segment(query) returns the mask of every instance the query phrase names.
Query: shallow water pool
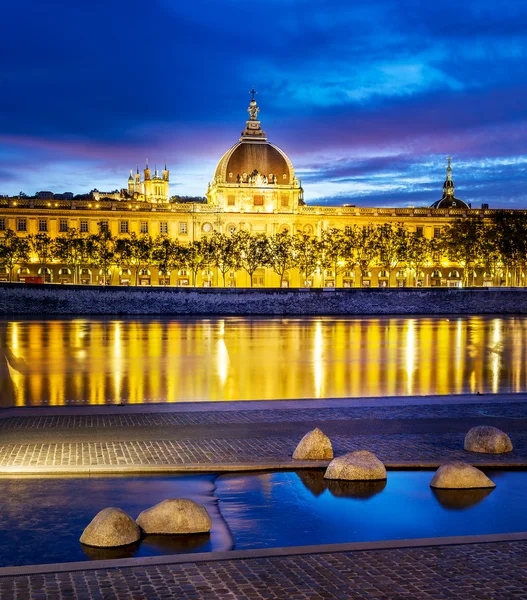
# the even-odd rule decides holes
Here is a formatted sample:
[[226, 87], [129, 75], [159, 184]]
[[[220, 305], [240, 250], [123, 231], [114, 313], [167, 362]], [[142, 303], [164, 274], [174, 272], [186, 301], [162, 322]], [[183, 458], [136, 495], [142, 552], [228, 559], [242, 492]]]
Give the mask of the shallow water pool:
[[[240, 474], [73, 478], [0, 478], [0, 566], [21, 565], [139, 556], [366, 541], [527, 531], [527, 491], [525, 471], [486, 471], [498, 486], [493, 490], [433, 491], [429, 486], [433, 471], [390, 471], [387, 482], [360, 483], [325, 481], [321, 469], [295, 472], [269, 472]], [[205, 505], [213, 520], [212, 533], [193, 536], [147, 536], [137, 545], [111, 550], [82, 547], [78, 540], [84, 528], [98, 511], [109, 506], [119, 506], [135, 518], [143, 510], [169, 497], [187, 497]]]

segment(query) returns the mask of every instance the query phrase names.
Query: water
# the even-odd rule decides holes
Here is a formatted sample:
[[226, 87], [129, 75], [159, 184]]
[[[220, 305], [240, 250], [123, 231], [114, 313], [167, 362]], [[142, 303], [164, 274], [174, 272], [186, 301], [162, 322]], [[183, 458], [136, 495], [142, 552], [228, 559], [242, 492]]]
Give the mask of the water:
[[188, 318], [140, 319], [136, 318], [0, 321], [0, 373], [0, 396], [5, 406], [205, 401], [414, 395], [464, 393], [527, 392], [527, 317], [469, 317], [305, 318]]
[[[527, 531], [527, 489], [524, 472], [486, 471], [498, 486], [492, 490], [455, 490], [433, 491], [429, 486], [433, 473], [429, 471], [389, 471], [387, 482], [360, 483], [324, 481], [322, 471], [311, 470], [299, 472], [131, 477], [0, 479], [0, 566], [34, 564], [223, 550], [279, 547], [349, 542]], [[206, 505], [213, 520], [212, 533], [193, 536], [147, 536], [136, 545], [110, 550], [82, 547], [78, 540], [84, 528], [98, 511], [109, 506], [121, 507], [135, 518], [143, 510], [169, 497], [186, 497]]]

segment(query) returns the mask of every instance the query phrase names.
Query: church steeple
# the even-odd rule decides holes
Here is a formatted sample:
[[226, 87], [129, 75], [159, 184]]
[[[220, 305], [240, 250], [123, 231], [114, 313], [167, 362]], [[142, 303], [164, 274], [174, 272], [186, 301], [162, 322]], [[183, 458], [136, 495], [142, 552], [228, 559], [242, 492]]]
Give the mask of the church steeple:
[[252, 97], [248, 109], [250, 117], [246, 122], [246, 126], [241, 135], [240, 141], [249, 140], [266, 141], [266, 134], [262, 131], [260, 122], [258, 118], [258, 114], [260, 111], [256, 101], [255, 96], [258, 92], [254, 91], [254, 86], [250, 92]]
[[450, 196], [454, 197], [455, 186], [452, 177], [451, 158], [449, 155], [447, 158], [446, 179], [444, 183], [443, 190], [443, 196]]

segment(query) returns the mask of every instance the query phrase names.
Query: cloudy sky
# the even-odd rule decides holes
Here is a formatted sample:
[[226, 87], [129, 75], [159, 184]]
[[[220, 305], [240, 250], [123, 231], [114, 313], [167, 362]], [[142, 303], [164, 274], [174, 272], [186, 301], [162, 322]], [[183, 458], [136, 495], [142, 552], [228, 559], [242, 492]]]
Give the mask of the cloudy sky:
[[496, 0], [424, 2], [420, 0], [220, 0], [154, 0], [139, 2], [132, 0], [21, 0], [3, 5], [0, 44], [0, 194], [34, 193], [43, 189], [81, 193], [91, 189], [108, 190], [125, 187], [129, 169], [149, 158], [151, 166], [169, 164], [173, 195], [203, 195], [221, 154], [237, 141], [247, 116], [248, 92], [255, 85], [263, 128], [271, 141], [288, 153], [304, 186], [308, 203], [378, 206], [420, 206], [439, 199], [448, 155], [452, 154], [457, 196], [477, 206], [486, 201], [493, 207], [527, 207], [527, 2], [523, 0]]

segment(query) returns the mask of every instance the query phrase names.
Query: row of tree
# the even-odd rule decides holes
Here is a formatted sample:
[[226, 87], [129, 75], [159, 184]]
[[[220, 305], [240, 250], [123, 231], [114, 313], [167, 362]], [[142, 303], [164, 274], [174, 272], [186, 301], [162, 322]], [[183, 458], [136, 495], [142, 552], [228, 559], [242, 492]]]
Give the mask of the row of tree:
[[60, 263], [71, 268], [76, 283], [81, 267], [95, 268], [103, 274], [98, 282], [105, 285], [107, 274], [113, 266], [133, 269], [135, 285], [141, 270], [156, 266], [163, 275], [184, 269], [192, 273], [194, 286], [200, 271], [215, 267], [221, 275], [224, 287], [228, 273], [244, 270], [253, 284], [253, 273], [262, 268], [270, 268], [279, 276], [281, 285], [286, 273], [297, 268], [305, 282], [318, 270], [324, 272], [331, 271], [334, 280], [345, 271], [359, 269], [361, 281], [373, 267], [380, 267], [391, 276], [394, 271], [403, 267], [412, 270], [415, 280], [425, 265], [439, 265], [444, 258], [462, 268], [464, 286], [468, 285], [475, 270], [481, 267], [491, 279], [502, 275], [510, 285], [518, 285], [527, 262], [527, 218], [520, 213], [502, 212], [492, 219], [468, 218], [457, 220], [442, 229], [440, 237], [428, 238], [417, 232], [411, 232], [402, 225], [391, 224], [358, 226], [326, 230], [318, 237], [301, 232], [291, 235], [285, 231], [272, 236], [240, 230], [230, 234], [218, 232], [187, 244], [164, 235], [153, 238], [147, 234], [116, 237], [102, 229], [96, 234], [87, 235], [72, 228], [53, 239], [46, 233], [21, 237], [11, 230], [5, 231], [0, 248], [0, 265], [8, 268], [10, 280], [15, 266], [28, 264], [32, 255], [44, 269], [51, 263]]

